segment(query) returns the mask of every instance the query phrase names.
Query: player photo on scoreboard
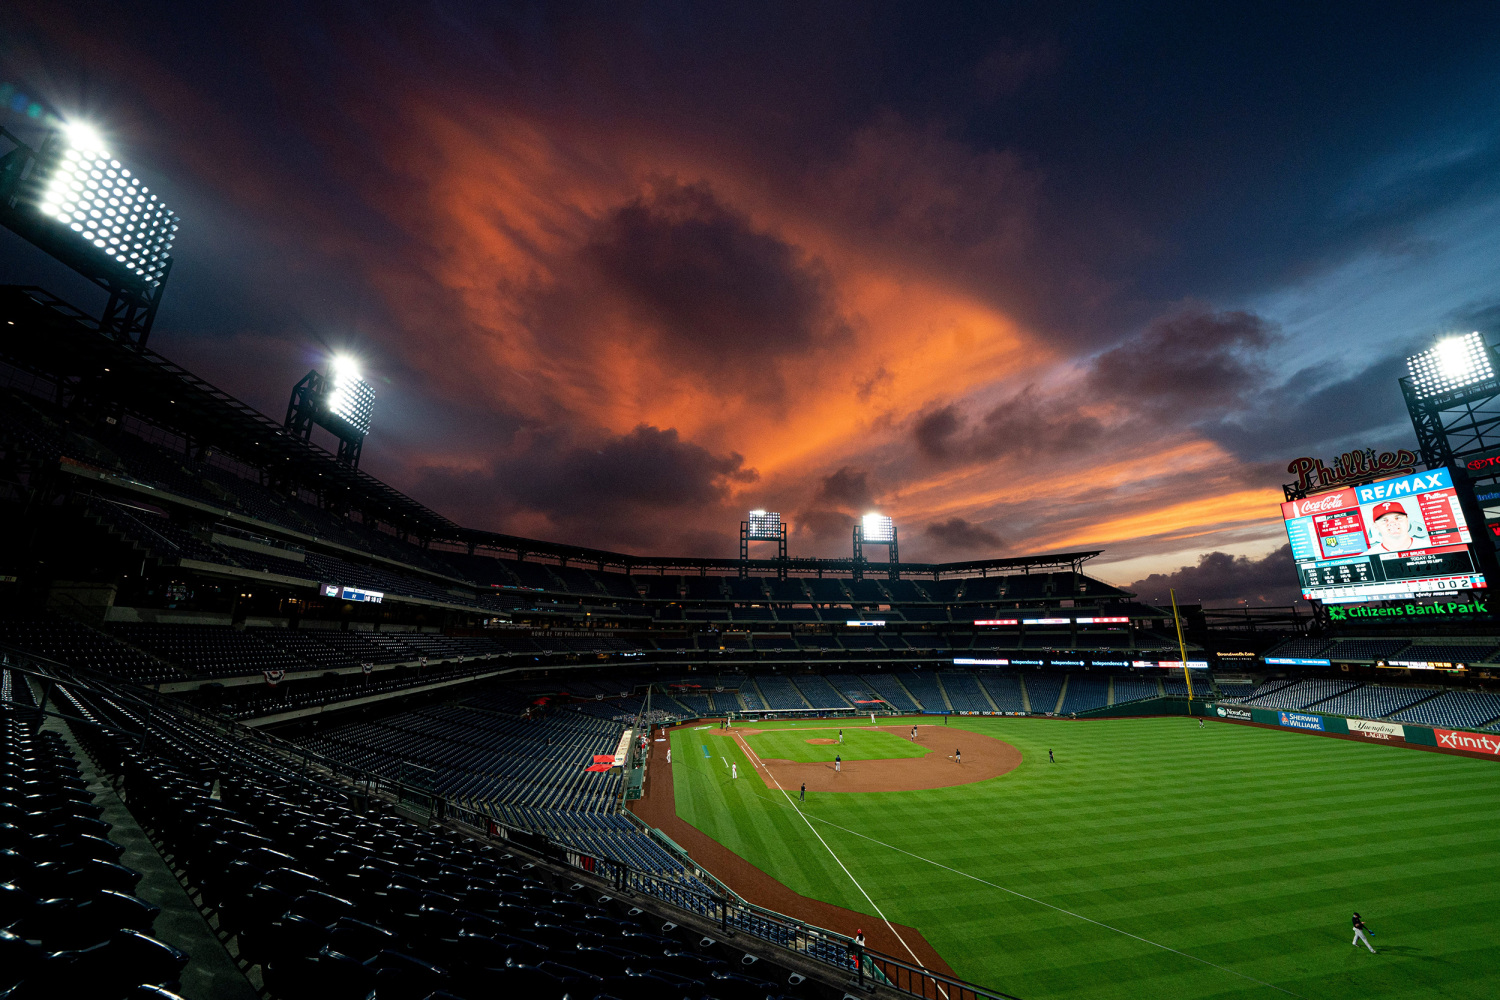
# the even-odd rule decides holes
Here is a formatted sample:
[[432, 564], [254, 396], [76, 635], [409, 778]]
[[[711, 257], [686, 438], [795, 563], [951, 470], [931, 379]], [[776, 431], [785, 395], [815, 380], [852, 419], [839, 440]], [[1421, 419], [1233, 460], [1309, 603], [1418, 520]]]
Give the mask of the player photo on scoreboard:
[[1369, 546], [1368, 553], [1410, 553], [1430, 547], [1429, 535], [1416, 497], [1403, 497], [1362, 506]]

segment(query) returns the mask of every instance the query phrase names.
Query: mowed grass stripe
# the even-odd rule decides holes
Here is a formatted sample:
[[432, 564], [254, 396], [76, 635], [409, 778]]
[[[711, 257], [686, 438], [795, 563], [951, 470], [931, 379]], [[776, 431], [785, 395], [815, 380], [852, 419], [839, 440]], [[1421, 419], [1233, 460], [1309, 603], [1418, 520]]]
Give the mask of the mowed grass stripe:
[[[1500, 996], [1487, 954], [1500, 929], [1489, 908], [1500, 882], [1500, 768], [1489, 762], [1263, 729], [1177, 719], [1105, 721], [967, 720], [951, 725], [943, 744], [970, 728], [1007, 740], [1023, 751], [1023, 765], [1009, 774], [977, 785], [923, 792], [812, 796], [805, 809], [812, 816], [1311, 997]], [[1027, 997], [1250, 996], [1277, 994], [1163, 952], [1151, 956], [1116, 933], [1070, 926], [1068, 918], [843, 833], [819, 830], [892, 920], [917, 926], [962, 975]], [[678, 799], [680, 815], [803, 893], [858, 910], [870, 908], [831, 859], [817, 864], [818, 841], [775, 815], [790, 812], [772, 801], [741, 758], [741, 789], [715, 780]], [[1374, 928], [1382, 954], [1362, 963], [1348, 945], [1348, 912], [1359, 907]], [[675, 778], [680, 791], [709, 763], [678, 755]]]

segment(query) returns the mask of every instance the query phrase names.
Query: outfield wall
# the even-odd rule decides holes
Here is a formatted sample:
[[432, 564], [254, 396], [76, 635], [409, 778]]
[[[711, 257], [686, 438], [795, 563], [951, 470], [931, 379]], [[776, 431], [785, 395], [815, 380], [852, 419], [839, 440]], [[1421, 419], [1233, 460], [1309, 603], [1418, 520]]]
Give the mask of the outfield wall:
[[1194, 701], [1191, 713], [1235, 723], [1298, 731], [1339, 738], [1404, 745], [1426, 750], [1500, 761], [1500, 732], [1481, 732], [1447, 729], [1381, 720], [1368, 720], [1307, 711], [1292, 711]]

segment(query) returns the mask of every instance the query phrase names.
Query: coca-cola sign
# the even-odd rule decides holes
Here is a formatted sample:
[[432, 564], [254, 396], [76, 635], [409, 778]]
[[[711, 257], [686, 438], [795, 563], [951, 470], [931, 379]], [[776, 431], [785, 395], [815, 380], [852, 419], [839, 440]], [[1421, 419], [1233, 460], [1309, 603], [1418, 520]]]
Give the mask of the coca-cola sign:
[[1331, 489], [1376, 478], [1409, 474], [1416, 471], [1418, 456], [1409, 450], [1402, 449], [1395, 452], [1383, 452], [1377, 455], [1372, 449], [1351, 451], [1339, 456], [1330, 469], [1321, 460], [1310, 457], [1300, 457], [1290, 462], [1286, 471], [1297, 476], [1295, 486], [1302, 491]]
[[1284, 518], [1289, 519], [1317, 513], [1323, 513], [1357, 505], [1354, 489], [1343, 489], [1299, 500], [1286, 502], [1282, 505]]

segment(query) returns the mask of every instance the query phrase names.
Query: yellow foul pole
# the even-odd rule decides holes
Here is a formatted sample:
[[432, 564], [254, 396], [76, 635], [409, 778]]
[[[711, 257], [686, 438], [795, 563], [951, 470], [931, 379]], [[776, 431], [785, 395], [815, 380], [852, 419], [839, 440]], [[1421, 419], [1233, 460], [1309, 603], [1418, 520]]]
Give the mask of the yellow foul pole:
[[[1192, 699], [1192, 687], [1185, 650], [1185, 643], [1183, 637], [1181, 621], [1175, 600], [1175, 589], [1169, 589], [1180, 652], [1181, 662], [1190, 703]], [[1189, 710], [1191, 713], [1191, 704]]]

